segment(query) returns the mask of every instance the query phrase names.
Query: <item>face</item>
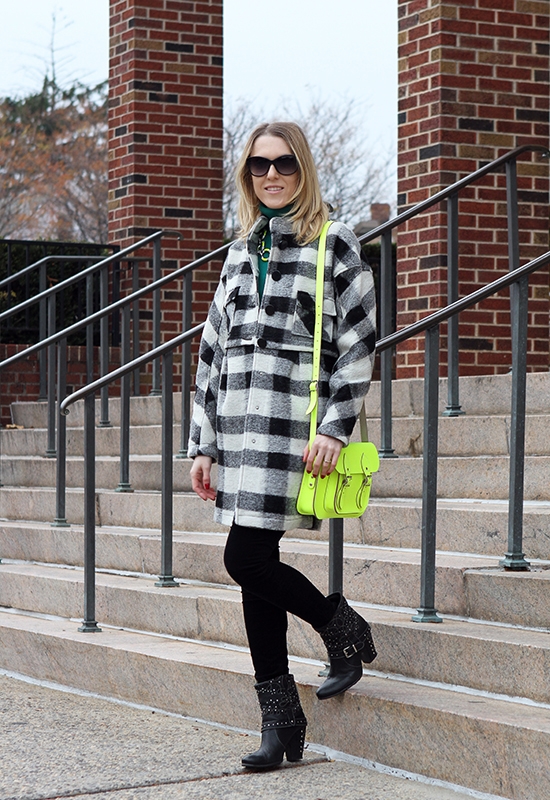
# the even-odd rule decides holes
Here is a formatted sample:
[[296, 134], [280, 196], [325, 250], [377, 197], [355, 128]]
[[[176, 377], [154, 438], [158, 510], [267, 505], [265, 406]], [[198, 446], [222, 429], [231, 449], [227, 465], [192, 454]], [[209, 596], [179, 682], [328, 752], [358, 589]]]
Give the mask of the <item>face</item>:
[[[256, 195], [261, 203], [270, 209], [280, 209], [289, 204], [294, 196], [299, 182], [299, 170], [291, 175], [282, 175], [278, 173], [273, 163], [266, 174], [260, 177], [252, 176], [253, 187]], [[250, 156], [267, 158], [272, 161], [281, 156], [293, 154], [291, 149], [282, 137], [265, 135], [257, 138], [254, 144]]]

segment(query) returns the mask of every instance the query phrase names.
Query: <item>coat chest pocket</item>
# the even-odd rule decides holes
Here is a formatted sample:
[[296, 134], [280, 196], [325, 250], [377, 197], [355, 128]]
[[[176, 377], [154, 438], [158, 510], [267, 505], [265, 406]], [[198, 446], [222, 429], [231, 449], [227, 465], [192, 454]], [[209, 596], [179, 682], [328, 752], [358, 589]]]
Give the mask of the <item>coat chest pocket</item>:
[[228, 329], [230, 330], [234, 322], [238, 306], [239, 287], [237, 286], [230, 290], [225, 299], [224, 308], [224, 313], [226, 317], [227, 325]]
[[[296, 301], [293, 324], [293, 333], [297, 335], [313, 338], [314, 334], [315, 320], [315, 302], [313, 297], [309, 293], [302, 291], [298, 291]], [[333, 298], [325, 296], [323, 302], [323, 326], [322, 340], [332, 342], [334, 337], [336, 322], [336, 306]]]

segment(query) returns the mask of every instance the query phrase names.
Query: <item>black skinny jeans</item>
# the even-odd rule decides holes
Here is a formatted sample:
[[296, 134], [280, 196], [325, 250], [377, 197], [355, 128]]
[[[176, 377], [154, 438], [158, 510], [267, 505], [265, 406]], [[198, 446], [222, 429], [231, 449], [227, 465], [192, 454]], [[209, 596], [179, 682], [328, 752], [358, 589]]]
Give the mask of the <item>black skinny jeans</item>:
[[334, 607], [308, 579], [293, 567], [280, 562], [279, 543], [285, 531], [270, 531], [233, 524], [228, 535], [224, 556], [224, 562], [229, 575], [241, 586], [244, 618], [257, 683], [289, 673], [286, 637], [288, 623], [287, 612], [294, 614], [318, 629], [327, 624], [334, 614]]

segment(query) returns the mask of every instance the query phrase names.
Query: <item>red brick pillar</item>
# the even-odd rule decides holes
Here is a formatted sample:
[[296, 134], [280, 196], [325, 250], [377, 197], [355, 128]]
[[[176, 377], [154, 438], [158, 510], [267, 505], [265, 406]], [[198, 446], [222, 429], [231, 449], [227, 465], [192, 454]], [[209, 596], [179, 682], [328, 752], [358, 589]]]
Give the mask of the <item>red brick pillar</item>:
[[[163, 259], [167, 268], [180, 266], [220, 246], [223, 237], [222, 206], [223, 109], [222, 104], [223, 0], [110, 0], [109, 179], [109, 222], [110, 242], [124, 247], [160, 229], [173, 229], [181, 232], [184, 241], [163, 238]], [[219, 274], [218, 262], [195, 273], [194, 285], [196, 321], [204, 317]], [[165, 339], [181, 331], [181, 286], [170, 285], [162, 297], [163, 320], [162, 329]], [[143, 331], [150, 323], [150, 303], [140, 309]], [[141, 284], [151, 277], [150, 269], [140, 268]]]
[[[399, 123], [398, 198], [399, 210], [410, 207], [521, 144], [549, 144], [549, 48], [550, 4], [545, 0], [458, 0], [446, 4], [429, 0], [399, 0]], [[508, 271], [505, 175], [492, 173], [461, 194], [459, 246], [459, 295], [463, 296]], [[446, 215], [444, 203], [398, 229], [398, 327], [402, 327], [446, 304]], [[508, 293], [500, 295], [461, 315], [459, 333], [461, 348], [461, 374], [486, 374], [507, 371], [511, 363]], [[518, 189], [520, 221], [520, 264], [548, 250], [549, 218], [548, 162], [527, 154], [518, 160]], [[549, 337], [548, 270], [531, 278], [529, 364], [532, 369], [548, 369]], [[424, 360], [422, 338], [400, 346], [397, 358], [397, 377], [420, 377]]]

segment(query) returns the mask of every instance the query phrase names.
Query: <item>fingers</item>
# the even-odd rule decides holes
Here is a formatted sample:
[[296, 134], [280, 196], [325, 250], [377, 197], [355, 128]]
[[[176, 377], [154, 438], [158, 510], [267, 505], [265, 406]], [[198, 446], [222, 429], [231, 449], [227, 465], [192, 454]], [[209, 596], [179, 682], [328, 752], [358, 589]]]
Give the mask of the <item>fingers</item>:
[[321, 435], [317, 435], [310, 450], [306, 445], [303, 458], [306, 466], [306, 471], [310, 473], [315, 477], [319, 475], [323, 478], [331, 474], [335, 468], [343, 445], [341, 441], [333, 437]]
[[192, 483], [192, 488], [195, 493], [204, 500], [215, 500], [216, 496], [216, 491], [211, 485], [210, 481], [212, 458], [204, 456], [197, 456], [194, 461], [190, 474]]

